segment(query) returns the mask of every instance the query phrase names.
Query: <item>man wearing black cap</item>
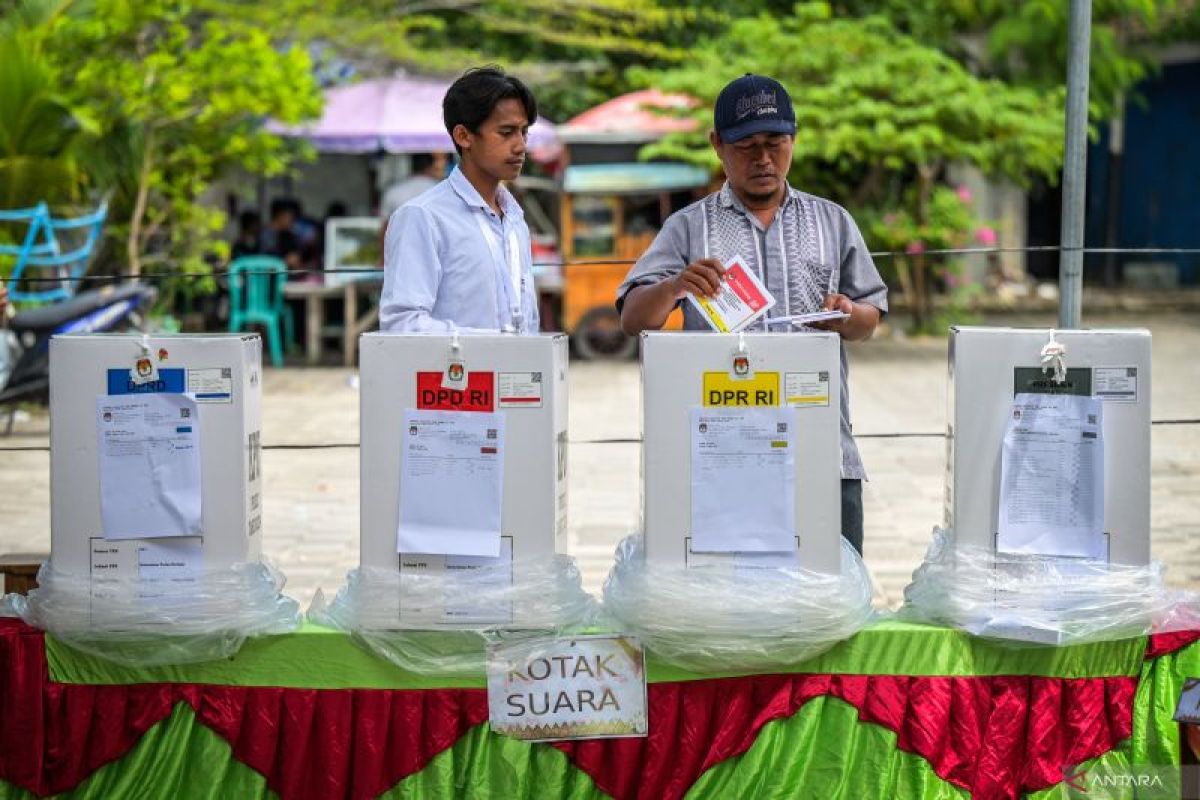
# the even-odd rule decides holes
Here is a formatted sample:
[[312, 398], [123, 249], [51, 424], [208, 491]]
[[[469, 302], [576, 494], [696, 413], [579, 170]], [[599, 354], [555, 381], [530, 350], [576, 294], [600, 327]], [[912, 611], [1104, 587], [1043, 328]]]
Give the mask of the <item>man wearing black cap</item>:
[[[618, 290], [617, 305], [625, 332], [631, 335], [662, 327], [671, 311], [682, 303], [686, 330], [711, 330], [691, 303], [684, 303], [687, 293], [716, 297], [727, 260], [740, 255], [777, 300], [769, 315], [751, 326], [756, 330], [784, 330], [783, 325], [770, 326], [769, 318], [832, 309], [844, 311], [847, 317], [813, 326], [839, 333], [843, 340], [858, 341], [870, 338], [887, 308], [887, 291], [852, 217], [836, 203], [798, 191], [787, 184], [796, 126], [791, 100], [783, 86], [769, 77], [748, 74], [729, 83], [717, 98], [710, 141], [722, 164], [726, 181], [721, 190], [672, 215]], [[863, 537], [861, 483], [866, 476], [850, 427], [845, 346], [841, 352], [842, 533], [861, 554]]]

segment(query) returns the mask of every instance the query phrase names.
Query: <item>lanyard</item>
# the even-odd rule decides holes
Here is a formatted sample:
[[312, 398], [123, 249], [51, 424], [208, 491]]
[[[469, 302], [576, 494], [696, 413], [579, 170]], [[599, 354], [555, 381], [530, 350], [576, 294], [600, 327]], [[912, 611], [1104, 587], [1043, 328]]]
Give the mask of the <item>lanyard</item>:
[[522, 310], [525, 284], [520, 255], [520, 242], [515, 228], [510, 228], [507, 237], [507, 276], [503, 275], [501, 245], [494, 230], [487, 220], [487, 210], [480, 209], [481, 213], [476, 216], [476, 221], [490, 251], [504, 287], [504, 294], [508, 296], [512, 330], [521, 334], [524, 329], [524, 317]]

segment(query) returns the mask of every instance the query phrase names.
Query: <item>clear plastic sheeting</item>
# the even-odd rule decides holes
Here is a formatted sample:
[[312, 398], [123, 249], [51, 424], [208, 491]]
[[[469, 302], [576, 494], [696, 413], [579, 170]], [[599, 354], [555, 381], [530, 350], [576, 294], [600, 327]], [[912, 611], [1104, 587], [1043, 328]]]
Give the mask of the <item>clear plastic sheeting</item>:
[[1163, 567], [1158, 561], [1145, 566], [1128, 566], [1084, 559], [998, 553], [978, 547], [953, 546], [951, 533], [935, 527], [929, 551], [905, 592], [905, 603], [898, 614], [905, 619], [954, 627], [982, 637], [1004, 641], [1059, 645], [1118, 640], [1158, 632], [1194, 628], [1200, 620], [1200, 607], [1195, 594], [1166, 588]]
[[841, 575], [773, 567], [739, 568], [733, 566], [669, 566], [647, 562], [643, 556], [641, 535], [630, 535], [618, 545], [615, 564], [604, 586], [604, 606], [622, 630], [637, 636], [657, 658], [686, 669], [707, 673], [773, 669], [793, 666], [815, 656], [855, 634], [873, 617], [871, 581], [865, 565], [849, 543], [842, 542]]
[[507, 563], [430, 571], [403, 571], [364, 567], [349, 571], [346, 583], [330, 603], [318, 592], [307, 615], [312, 622], [351, 633], [362, 646], [408, 672], [431, 676], [484, 676], [487, 646], [495, 642], [536, 639], [576, 633], [595, 624], [600, 604], [583, 589], [574, 559], [562, 554]]
[[226, 569], [201, 571], [185, 579], [98, 578], [58, 571], [47, 561], [38, 572], [38, 587], [25, 596], [7, 595], [0, 604], [0, 614], [20, 617], [31, 626], [44, 630], [72, 648], [127, 666], [153, 666], [192, 663], [232, 657], [248, 637], [294, 631], [302, 620], [297, 601], [280, 595], [285, 581], [283, 575], [268, 563], [240, 563]]

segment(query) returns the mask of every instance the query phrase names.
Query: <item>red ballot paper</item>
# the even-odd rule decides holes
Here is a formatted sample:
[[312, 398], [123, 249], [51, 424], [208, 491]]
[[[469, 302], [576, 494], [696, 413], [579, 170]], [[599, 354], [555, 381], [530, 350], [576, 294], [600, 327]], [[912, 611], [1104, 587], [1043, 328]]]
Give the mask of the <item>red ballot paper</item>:
[[700, 297], [689, 293], [688, 298], [714, 330], [721, 332], [736, 332], [744, 329], [775, 305], [775, 299], [752, 271], [747, 268], [740, 256], [735, 256], [725, 264], [724, 280], [717, 298]]

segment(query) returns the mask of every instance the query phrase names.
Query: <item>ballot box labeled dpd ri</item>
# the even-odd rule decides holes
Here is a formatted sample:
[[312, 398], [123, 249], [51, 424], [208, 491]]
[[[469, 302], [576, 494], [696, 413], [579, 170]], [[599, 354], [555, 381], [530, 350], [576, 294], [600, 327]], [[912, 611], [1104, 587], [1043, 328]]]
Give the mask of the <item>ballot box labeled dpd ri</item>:
[[490, 579], [521, 583], [523, 565], [545, 566], [555, 553], [566, 553], [567, 497], [567, 338], [563, 335], [408, 335], [377, 333], [361, 337], [361, 565], [366, 568], [399, 569], [401, 574], [444, 575], [449, 590], [432, 592], [415, 607], [397, 604], [398, 621], [405, 625], [455, 626], [494, 623], [523, 624], [522, 611], [511, 606], [482, 609], [469, 590], [472, 571], [485, 567]]
[[188, 580], [204, 569], [219, 569], [260, 559], [262, 534], [261, 407], [261, 340], [256, 334], [165, 335], [70, 334], [53, 337], [50, 343], [51, 562], [59, 572], [112, 578]]
[[954, 327], [950, 333], [945, 522], [956, 544], [1016, 554], [1094, 559], [1133, 566], [1147, 565], [1150, 552], [1151, 335], [1147, 330], [1067, 330]]
[[839, 573], [841, 539], [839, 409], [841, 385], [838, 335], [830, 333], [729, 334], [654, 332], [641, 338], [643, 454], [643, 519], [646, 559], [665, 565], [725, 565], [732, 570], [749, 570], [759, 567], [796, 567], [833, 574]]

